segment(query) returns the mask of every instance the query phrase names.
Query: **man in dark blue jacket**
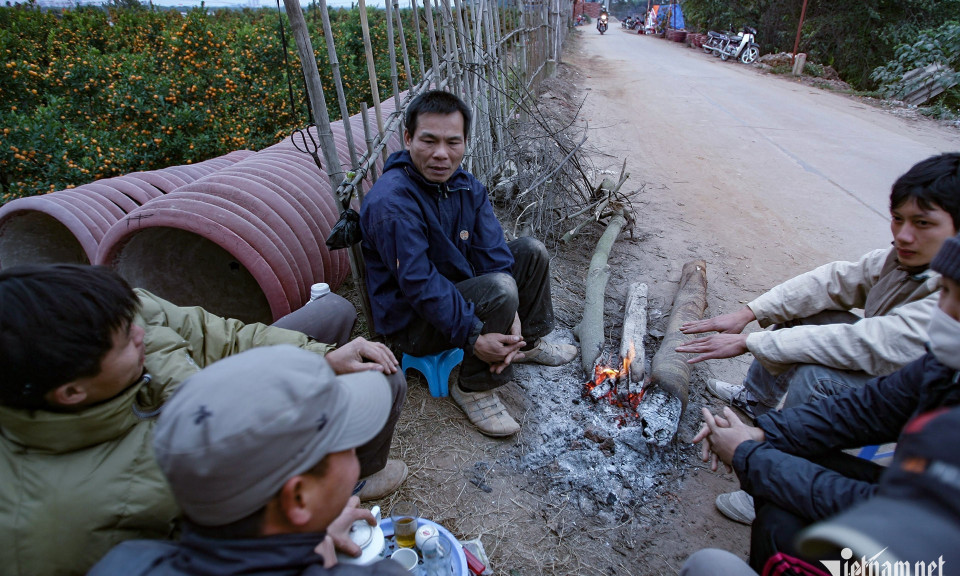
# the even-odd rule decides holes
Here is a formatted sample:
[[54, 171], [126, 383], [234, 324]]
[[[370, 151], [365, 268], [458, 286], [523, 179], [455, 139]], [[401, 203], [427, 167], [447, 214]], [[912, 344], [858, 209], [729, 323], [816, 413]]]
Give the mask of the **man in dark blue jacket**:
[[[693, 442], [703, 441], [702, 457], [716, 469], [718, 460], [736, 472], [743, 489], [754, 497], [757, 518], [752, 525], [750, 565], [759, 572], [769, 557], [779, 551], [795, 556], [794, 538], [805, 526], [838, 513], [875, 495], [882, 467], [841, 452], [845, 449], [896, 441], [910, 418], [937, 408], [960, 405], [960, 236], [947, 239], [933, 260], [930, 268], [942, 274], [940, 298], [928, 327], [929, 353], [894, 373], [871, 381], [863, 387], [779, 412], [771, 411], [757, 418], [755, 427], [743, 424], [729, 408], [716, 418], [706, 409], [702, 410], [706, 423]], [[944, 438], [944, 442], [956, 443], [957, 438]]]
[[463, 348], [465, 353], [458, 384], [451, 389], [451, 395], [482, 433], [492, 436], [509, 436], [520, 430], [493, 390], [511, 380], [512, 362], [535, 362], [548, 365], [566, 364], [576, 356], [576, 347], [544, 341], [554, 327], [549, 274], [549, 258], [541, 242], [526, 237], [507, 243], [483, 185], [461, 167], [471, 120], [470, 110], [457, 96], [437, 89], [418, 96], [406, 110], [404, 139], [408, 150], [390, 155], [383, 174], [366, 197], [361, 213], [362, 247], [367, 269], [366, 281], [373, 310], [375, 329], [401, 350], [417, 356], [435, 354], [450, 348]]

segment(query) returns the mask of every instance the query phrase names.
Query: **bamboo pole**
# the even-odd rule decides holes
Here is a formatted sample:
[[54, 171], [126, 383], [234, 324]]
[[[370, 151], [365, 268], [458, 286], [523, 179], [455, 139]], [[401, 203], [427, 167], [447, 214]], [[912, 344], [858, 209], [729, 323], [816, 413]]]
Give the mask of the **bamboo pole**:
[[[520, 67], [522, 82], [525, 87], [528, 83], [527, 54], [527, 34], [521, 34], [519, 38], [520, 44]], [[524, 30], [528, 28], [526, 15], [526, 11], [524, 9], [524, 0], [518, 0], [518, 6], [521, 26]], [[526, 113], [522, 112], [525, 120]]]
[[[361, 118], [364, 130], [364, 135], [367, 146], [367, 158], [374, 156], [374, 140], [369, 126], [368, 109], [366, 102], [362, 102], [361, 105]], [[372, 183], [376, 183], [378, 177], [375, 163], [371, 167], [371, 177]]]
[[352, 167], [356, 167], [359, 163], [355, 149], [346, 98], [343, 87], [338, 58], [328, 12], [326, 0], [319, 0], [319, 4], [324, 34], [325, 43], [327, 47], [328, 57], [330, 63], [339, 106]]
[[[306, 83], [308, 96], [317, 126], [320, 144], [326, 164], [326, 169], [337, 208], [342, 214], [343, 206], [335, 195], [344, 179], [344, 173], [337, 155], [319, 73], [313, 49], [301, 7], [298, 0], [283, 0], [298, 49]], [[373, 320], [363, 275], [363, 260], [357, 244], [348, 249], [349, 261], [354, 282], [361, 295], [362, 308], [370, 330], [373, 331]]]
[[453, 88], [454, 93], [459, 96], [463, 96], [463, 90], [461, 85], [462, 79], [459, 74], [458, 67], [453, 63], [456, 56], [456, 43], [453, 37], [453, 20], [450, 8], [449, 0], [441, 0], [441, 14], [443, 21], [444, 50], [443, 54], [445, 63], [447, 68], [447, 76]]
[[408, 90], [413, 89], [413, 81], [412, 72], [410, 64], [405, 35], [402, 22], [402, 17], [399, 6], [399, 0], [394, 0], [394, 13], [396, 14], [397, 22], [397, 27], [402, 53], [402, 59], [407, 80]]
[[335, 191], [343, 179], [343, 171], [336, 153], [335, 142], [332, 132], [321, 81], [313, 49], [301, 7], [297, 0], [284, 0], [284, 4], [295, 40], [304, 75], [309, 101], [317, 127], [318, 136], [326, 165], [326, 170]]
[[488, 88], [487, 93], [487, 114], [490, 125], [491, 135], [496, 137], [496, 139], [491, 138], [488, 148], [489, 155], [488, 162], [488, 169], [497, 164], [497, 156], [494, 147], [495, 142], [501, 148], [503, 144], [503, 134], [501, 130], [501, 124], [496, 116], [496, 111], [499, 107], [497, 79], [497, 63], [494, 18], [493, 14], [497, 11], [493, 2], [488, 2], [484, 13], [487, 33], [487, 72], [486, 76], [492, 89]]
[[441, 78], [439, 65], [437, 40], [435, 32], [433, 13], [433, 9], [430, 3], [432, 0], [424, 0], [425, 11], [427, 19], [427, 24], [428, 34], [430, 41], [430, 48], [432, 67], [435, 81], [439, 83]]
[[500, 49], [500, 39], [504, 34], [505, 21], [501, 22], [501, 10], [498, 3], [497, 9], [493, 10], [495, 33], [497, 40], [494, 46], [494, 56], [496, 64], [496, 68], [498, 89], [497, 100], [500, 105], [498, 109], [499, 121], [502, 127], [506, 125], [508, 104], [507, 103], [507, 87], [505, 70], [502, 63], [503, 59]]
[[[374, 107], [378, 130], [378, 132], [383, 133], [383, 123], [380, 99], [376, 73], [376, 68], [373, 55], [372, 44], [370, 38], [369, 28], [365, 0], [358, 0], [362, 33], [366, 57], [368, 76]], [[290, 0], [283, 0], [286, 2]]]
[[417, 44], [419, 69], [421, 80], [426, 74], [425, 63], [423, 53], [422, 37], [419, 19], [418, 6], [416, 0], [410, 0], [413, 21]]
[[394, 40], [393, 17], [392, 10], [393, 0], [386, 0], [385, 3], [388, 51], [390, 64], [390, 77], [395, 105], [396, 110], [400, 109], [397, 65], [395, 40]]

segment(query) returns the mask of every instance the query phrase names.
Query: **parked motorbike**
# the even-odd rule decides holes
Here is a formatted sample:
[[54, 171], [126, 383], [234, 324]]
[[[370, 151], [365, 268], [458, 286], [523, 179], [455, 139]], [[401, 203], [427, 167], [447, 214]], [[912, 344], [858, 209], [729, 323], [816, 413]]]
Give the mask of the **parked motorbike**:
[[601, 14], [598, 19], [597, 28], [601, 35], [603, 35], [607, 31], [608, 27], [608, 14]]
[[725, 61], [733, 57], [748, 65], [756, 61], [760, 53], [759, 45], [755, 41], [756, 30], [750, 27], [744, 26], [740, 34], [724, 33], [709, 31], [707, 41], [702, 44], [705, 53], [713, 53]]
[[622, 27], [631, 30], [637, 29], [642, 23], [642, 19], [638, 16], [636, 17], [628, 17], [620, 22]]

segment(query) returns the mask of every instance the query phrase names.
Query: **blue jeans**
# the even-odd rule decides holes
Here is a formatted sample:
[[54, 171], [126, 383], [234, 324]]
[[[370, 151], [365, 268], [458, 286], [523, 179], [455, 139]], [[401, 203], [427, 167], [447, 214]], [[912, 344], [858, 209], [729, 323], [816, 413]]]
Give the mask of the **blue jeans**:
[[[757, 416], [777, 407], [785, 394], [784, 408], [812, 402], [844, 391], [851, 388], [861, 387], [874, 377], [864, 372], [838, 369], [816, 364], [797, 364], [776, 376], [767, 371], [758, 361], [754, 360], [744, 380], [747, 396], [746, 400]], [[809, 317], [774, 326], [775, 330], [800, 325], [822, 325], [834, 323], [853, 323], [861, 318], [851, 313], [842, 311], [826, 311]]]

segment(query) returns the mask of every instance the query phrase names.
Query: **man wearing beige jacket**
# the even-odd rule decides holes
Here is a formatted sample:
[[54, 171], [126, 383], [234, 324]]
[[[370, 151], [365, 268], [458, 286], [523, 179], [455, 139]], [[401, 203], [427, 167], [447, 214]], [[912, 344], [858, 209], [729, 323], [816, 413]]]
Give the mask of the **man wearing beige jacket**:
[[[874, 377], [890, 374], [923, 354], [927, 338], [926, 327], [937, 304], [940, 277], [928, 267], [943, 242], [960, 230], [960, 152], [931, 157], [915, 165], [893, 184], [890, 200], [892, 247], [873, 251], [854, 262], [832, 262], [782, 283], [735, 312], [682, 325], [681, 332], [693, 334], [715, 331], [719, 333], [699, 338], [677, 348], [677, 352], [698, 354], [689, 363], [753, 353], [755, 358], [741, 386], [709, 378], [706, 389], [753, 418], [777, 407], [782, 400], [786, 408], [861, 386]], [[773, 330], [741, 334], [742, 330], [755, 319], [763, 327], [773, 326]], [[736, 519], [747, 524], [751, 520], [752, 508], [746, 516]], [[863, 318], [850, 312], [862, 307]]]

